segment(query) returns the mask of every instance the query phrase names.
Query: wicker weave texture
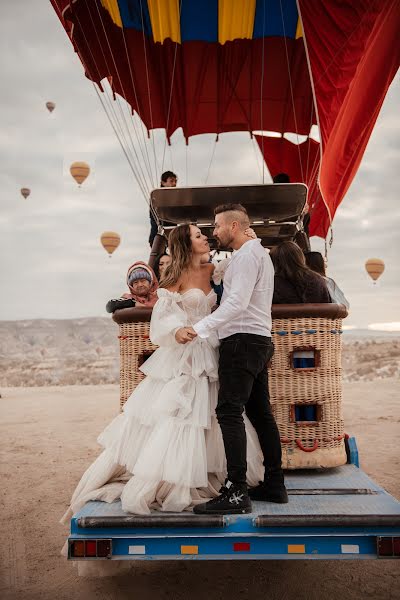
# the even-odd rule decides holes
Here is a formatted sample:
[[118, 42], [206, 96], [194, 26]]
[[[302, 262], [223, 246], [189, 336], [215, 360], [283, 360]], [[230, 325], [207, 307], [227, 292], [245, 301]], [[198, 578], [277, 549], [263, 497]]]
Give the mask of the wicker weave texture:
[[[338, 466], [347, 461], [344, 446], [344, 428], [341, 405], [342, 398], [341, 383], [341, 319], [334, 320], [321, 318], [301, 318], [297, 319], [273, 319], [272, 337], [275, 349], [269, 368], [269, 386], [271, 403], [280, 433], [283, 451], [283, 468], [313, 468], [325, 466]], [[149, 340], [149, 322], [120, 324], [120, 397], [121, 409], [128, 398], [144, 376], [139, 369], [140, 364], [157, 348]], [[316, 364], [315, 368], [293, 369], [292, 352], [314, 350]], [[314, 405], [317, 417], [316, 421], [308, 422], [296, 421], [296, 405]]]

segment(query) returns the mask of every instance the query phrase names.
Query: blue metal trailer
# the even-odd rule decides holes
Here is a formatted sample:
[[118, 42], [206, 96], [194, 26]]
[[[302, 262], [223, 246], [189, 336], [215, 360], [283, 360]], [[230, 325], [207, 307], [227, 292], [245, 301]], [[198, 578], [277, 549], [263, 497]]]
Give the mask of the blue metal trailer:
[[372, 480], [358, 466], [358, 457], [355, 439], [350, 439], [348, 445], [349, 464], [328, 470], [291, 472], [285, 477], [289, 495], [289, 504], [280, 505], [264, 502], [253, 502], [253, 512], [249, 514], [225, 516], [213, 515], [209, 516], [195, 515], [190, 512], [177, 514], [155, 512], [148, 516], [138, 516], [122, 512], [120, 503], [89, 502], [72, 518], [68, 557], [72, 560], [186, 560], [305, 559], [345, 559], [400, 558], [400, 503]]

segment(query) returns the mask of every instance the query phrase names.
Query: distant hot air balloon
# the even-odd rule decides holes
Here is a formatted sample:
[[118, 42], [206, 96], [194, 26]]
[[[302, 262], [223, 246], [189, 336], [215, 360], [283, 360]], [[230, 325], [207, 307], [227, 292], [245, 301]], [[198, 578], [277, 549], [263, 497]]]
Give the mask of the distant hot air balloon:
[[46, 106], [49, 112], [52, 113], [56, 106], [57, 105], [53, 102], [49, 101], [50, 102], [46, 102]]
[[90, 173], [90, 168], [88, 164], [84, 162], [74, 162], [70, 167], [70, 172], [72, 176], [78, 184], [80, 186], [86, 179]]
[[21, 194], [25, 199], [30, 195], [31, 191], [29, 188], [24, 188], [26, 187], [22, 188], [21, 187], [20, 193], [21, 191]]
[[116, 250], [120, 243], [120, 237], [118, 233], [110, 231], [107, 231], [102, 233], [100, 240], [104, 248], [108, 253], [110, 257], [112, 253]]
[[368, 274], [372, 279], [374, 284], [383, 272], [385, 268], [385, 265], [383, 260], [376, 258], [371, 258], [366, 261], [365, 266], [366, 270]]

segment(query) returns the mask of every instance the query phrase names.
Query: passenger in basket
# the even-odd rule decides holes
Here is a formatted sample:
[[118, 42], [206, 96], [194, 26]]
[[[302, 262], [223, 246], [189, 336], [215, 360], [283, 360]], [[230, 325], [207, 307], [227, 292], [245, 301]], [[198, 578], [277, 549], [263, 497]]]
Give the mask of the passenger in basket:
[[120, 309], [130, 307], [153, 307], [157, 300], [156, 290], [158, 289], [158, 282], [154, 272], [145, 262], [139, 261], [129, 267], [127, 274], [127, 284], [129, 289], [129, 293], [125, 293], [118, 299], [113, 299], [108, 302], [106, 306], [107, 312], [112, 313]]
[[329, 303], [331, 300], [324, 278], [310, 269], [307, 265], [302, 251], [297, 244], [291, 241], [285, 241], [272, 249], [270, 254], [275, 270], [273, 304], [320, 303]]
[[[161, 176], [160, 187], [176, 187], [177, 183], [177, 175], [171, 171], [165, 171]], [[149, 241], [150, 247], [152, 247], [154, 239], [156, 235], [158, 230], [158, 226], [154, 214], [150, 209], [150, 222], [151, 226], [150, 230]]]
[[311, 251], [305, 253], [306, 264], [307, 264], [309, 268], [323, 277], [326, 283], [331, 300], [333, 303], [345, 305], [348, 310], [350, 305], [342, 291], [333, 279], [326, 275], [325, 264], [324, 258], [320, 252]]
[[171, 254], [164, 253], [159, 257], [155, 270], [158, 280], [160, 281], [164, 275], [166, 269], [171, 263], [172, 259], [170, 255]]

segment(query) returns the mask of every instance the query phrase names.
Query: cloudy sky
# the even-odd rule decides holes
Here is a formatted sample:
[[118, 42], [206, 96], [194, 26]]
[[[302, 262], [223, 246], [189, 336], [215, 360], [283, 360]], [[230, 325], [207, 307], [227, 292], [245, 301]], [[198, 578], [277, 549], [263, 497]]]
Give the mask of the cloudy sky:
[[[84, 76], [82, 67], [49, 2], [42, 0], [3, 0], [1, 4], [0, 35], [2, 93], [0, 99], [0, 174], [1, 206], [0, 221], [1, 319], [64, 318], [105, 315], [105, 302], [125, 290], [125, 270], [135, 260], [148, 258], [148, 209], [92, 85]], [[398, 76], [390, 89], [358, 173], [334, 220], [334, 241], [329, 253], [329, 274], [340, 284], [351, 304], [351, 313], [346, 322], [349, 326], [366, 327], [371, 324], [400, 322], [399, 305], [400, 276], [399, 245], [400, 210], [397, 179], [400, 162], [398, 109], [400, 96]], [[246, 134], [226, 134], [219, 137], [207, 184], [260, 183], [260, 157]], [[205, 183], [214, 146], [213, 136], [199, 136], [191, 140], [188, 153], [179, 134], [173, 138], [171, 151], [167, 150], [164, 166], [178, 172], [182, 185], [201, 185]], [[80, 190], [68, 173], [69, 164], [76, 160], [84, 160], [92, 166], [92, 173]], [[118, 231], [122, 239], [121, 245], [110, 260], [100, 245], [99, 238], [104, 229]], [[365, 259], [377, 256], [385, 261], [387, 269], [375, 287], [364, 271]], [[156, 151], [160, 164], [164, 149], [163, 137], [159, 132], [156, 136]], [[56, 101], [57, 108], [51, 117], [45, 107], [45, 101]], [[25, 186], [32, 189], [30, 197], [25, 201], [18, 191]], [[313, 250], [323, 250], [323, 240], [312, 238]]]

